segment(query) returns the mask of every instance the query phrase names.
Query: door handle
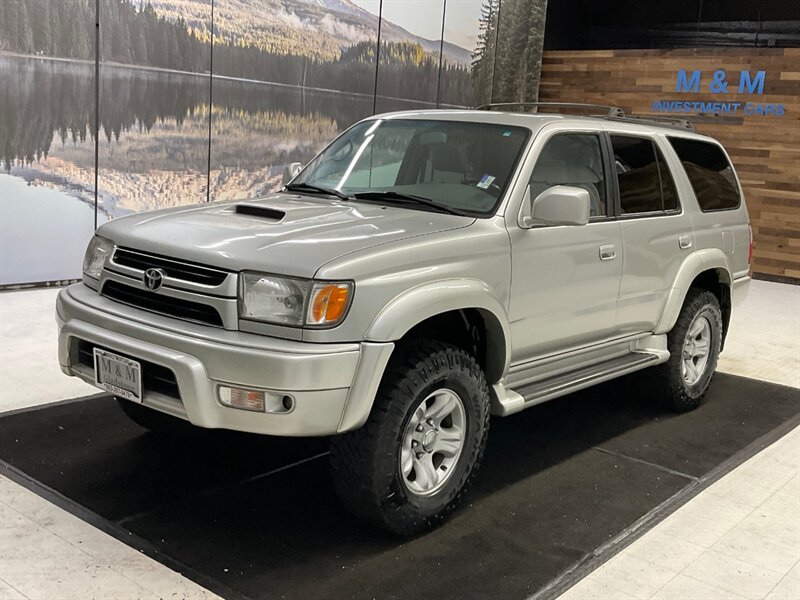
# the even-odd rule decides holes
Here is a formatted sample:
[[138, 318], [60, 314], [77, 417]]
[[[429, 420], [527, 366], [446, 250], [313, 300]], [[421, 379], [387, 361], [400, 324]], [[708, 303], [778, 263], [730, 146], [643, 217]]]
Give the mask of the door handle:
[[686, 249], [691, 248], [692, 244], [692, 240], [689, 234], [679, 235], [678, 239], [679, 247], [682, 249]]
[[616, 252], [615, 245], [611, 244], [606, 245], [601, 245], [599, 249], [599, 255], [600, 259], [605, 261], [612, 260], [616, 258]]

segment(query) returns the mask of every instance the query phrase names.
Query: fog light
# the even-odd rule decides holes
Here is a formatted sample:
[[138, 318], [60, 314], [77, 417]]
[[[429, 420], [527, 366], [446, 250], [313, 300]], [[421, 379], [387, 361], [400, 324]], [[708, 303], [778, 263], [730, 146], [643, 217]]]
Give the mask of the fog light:
[[220, 386], [219, 391], [219, 398], [222, 404], [235, 408], [252, 411], [265, 412], [265, 392], [224, 386]]
[[219, 400], [223, 405], [234, 408], [252, 411], [271, 413], [289, 413], [294, 407], [294, 398], [288, 395], [282, 394], [276, 394], [259, 390], [252, 390], [221, 385], [218, 389]]

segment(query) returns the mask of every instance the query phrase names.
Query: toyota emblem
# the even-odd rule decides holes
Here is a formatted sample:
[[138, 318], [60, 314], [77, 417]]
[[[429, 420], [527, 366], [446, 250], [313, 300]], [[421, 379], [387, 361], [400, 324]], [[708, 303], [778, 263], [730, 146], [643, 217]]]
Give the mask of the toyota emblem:
[[162, 269], [154, 268], [148, 268], [143, 275], [143, 282], [145, 287], [149, 290], [154, 291], [160, 288], [166, 273]]

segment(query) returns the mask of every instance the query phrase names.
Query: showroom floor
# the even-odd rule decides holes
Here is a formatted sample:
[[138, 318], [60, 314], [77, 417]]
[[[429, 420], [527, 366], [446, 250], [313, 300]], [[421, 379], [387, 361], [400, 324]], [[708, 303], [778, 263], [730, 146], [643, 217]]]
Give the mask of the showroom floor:
[[[795, 429], [700, 493], [653, 528], [645, 518], [604, 549], [600, 562], [620, 547], [622, 551], [590, 573], [594, 561], [552, 583], [550, 593], [565, 588], [583, 574], [588, 574], [562, 596], [568, 598], [723, 598], [800, 598], [800, 479], [800, 430]], [[87, 598], [215, 597], [210, 592], [4, 477], [0, 480], [0, 598]], [[55, 289], [0, 293], [0, 411], [6, 412], [58, 400], [94, 394], [95, 389], [60, 374], [55, 361], [55, 327], [52, 314]], [[754, 281], [749, 300], [737, 311], [719, 371], [800, 388], [800, 287]]]

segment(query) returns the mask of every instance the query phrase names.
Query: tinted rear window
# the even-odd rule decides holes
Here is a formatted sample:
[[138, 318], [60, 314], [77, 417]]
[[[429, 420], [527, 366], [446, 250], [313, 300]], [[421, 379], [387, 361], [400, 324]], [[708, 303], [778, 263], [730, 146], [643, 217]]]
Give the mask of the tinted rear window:
[[669, 140], [685, 169], [702, 211], [710, 211], [732, 209], [737, 208], [740, 204], [740, 195], [733, 169], [724, 153], [719, 146], [706, 142], [681, 138], [670, 137]]
[[612, 135], [611, 139], [614, 155], [620, 201], [620, 210], [623, 215], [662, 213], [679, 210], [679, 206], [674, 184], [671, 174], [660, 151], [650, 139], [624, 135]]

